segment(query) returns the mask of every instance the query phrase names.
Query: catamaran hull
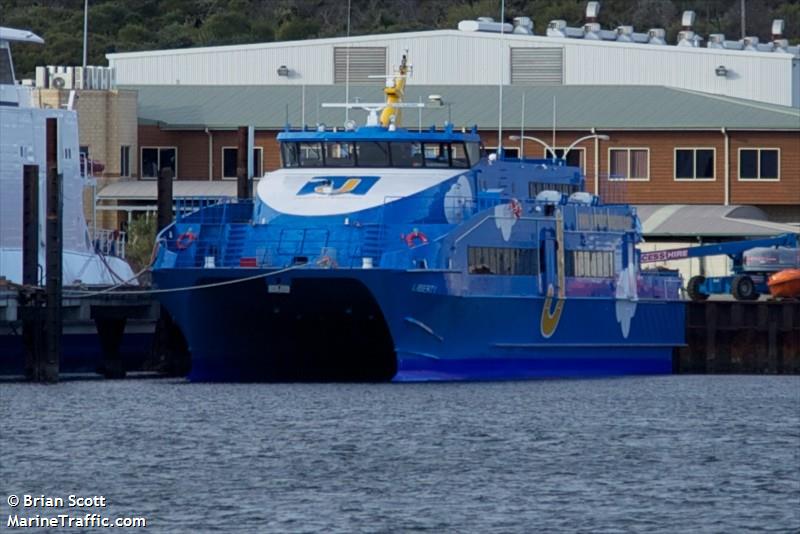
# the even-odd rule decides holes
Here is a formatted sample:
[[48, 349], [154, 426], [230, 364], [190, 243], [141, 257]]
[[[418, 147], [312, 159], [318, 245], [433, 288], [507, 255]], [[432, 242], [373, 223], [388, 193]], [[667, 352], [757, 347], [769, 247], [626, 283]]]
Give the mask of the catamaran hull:
[[[185, 335], [192, 355], [192, 381], [401, 381], [502, 380], [556, 377], [581, 377], [671, 373], [673, 348], [684, 344], [684, 305], [678, 301], [589, 298], [546, 299], [540, 295], [502, 297], [503, 292], [476, 292], [462, 273], [373, 269], [297, 269], [289, 272], [210, 288], [160, 294], [160, 298]], [[163, 289], [222, 283], [269, 272], [255, 269], [162, 269], [154, 272], [154, 281]]]

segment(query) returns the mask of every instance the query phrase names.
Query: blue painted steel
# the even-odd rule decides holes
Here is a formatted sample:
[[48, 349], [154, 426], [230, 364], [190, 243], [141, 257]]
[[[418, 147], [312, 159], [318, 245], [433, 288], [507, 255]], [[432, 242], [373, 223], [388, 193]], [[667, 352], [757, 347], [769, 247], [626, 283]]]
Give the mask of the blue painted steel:
[[[192, 355], [192, 380], [475, 380], [670, 372], [672, 351], [684, 342], [684, 309], [679, 297], [681, 278], [673, 271], [642, 271], [639, 267], [641, 228], [634, 207], [604, 204], [583, 192], [584, 176], [560, 160], [483, 159], [469, 168], [301, 168], [281, 169], [263, 178], [255, 202], [222, 202], [182, 215], [161, 233], [153, 276], [158, 288], [179, 290], [158, 295], [184, 333]], [[389, 131], [382, 128], [361, 128], [353, 132], [283, 132], [279, 141], [380, 138], [391, 140], [477, 141], [474, 133]], [[195, 237], [188, 245], [177, 238], [188, 232]]]

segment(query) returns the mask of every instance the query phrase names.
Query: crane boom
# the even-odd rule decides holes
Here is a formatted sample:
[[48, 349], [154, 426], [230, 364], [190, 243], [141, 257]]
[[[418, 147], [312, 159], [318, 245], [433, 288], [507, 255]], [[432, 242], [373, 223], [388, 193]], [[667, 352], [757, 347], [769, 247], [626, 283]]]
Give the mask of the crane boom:
[[758, 247], [798, 247], [798, 234], [788, 233], [773, 237], [758, 239], [737, 241], [666, 250], [647, 252], [641, 253], [640, 264], [664, 261], [686, 259], [690, 258], [720, 255], [727, 255], [733, 257], [741, 254], [750, 249]]

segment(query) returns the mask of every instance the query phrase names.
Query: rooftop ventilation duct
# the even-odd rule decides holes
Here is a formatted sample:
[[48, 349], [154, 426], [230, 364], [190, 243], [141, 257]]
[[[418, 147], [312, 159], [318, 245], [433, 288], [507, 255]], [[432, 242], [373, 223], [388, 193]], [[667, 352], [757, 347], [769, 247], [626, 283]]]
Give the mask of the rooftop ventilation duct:
[[636, 33], [633, 26], [627, 25], [616, 27], [617, 41], [622, 42], [645, 43], [649, 43], [649, 36], [645, 33]]
[[737, 41], [726, 40], [724, 34], [718, 33], [716, 34], [710, 34], [708, 38], [707, 47], [717, 49], [742, 50], [743, 46], [741, 42]]
[[785, 28], [785, 23], [783, 19], [774, 19], [772, 22], [772, 27], [771, 31], [772, 35], [772, 39], [773, 41], [782, 39]]
[[496, 22], [491, 17], [480, 17], [476, 20], [464, 20], [458, 23], [458, 30], [466, 32], [472, 32], [511, 33], [513, 29], [512, 24]]
[[548, 23], [546, 34], [548, 37], [575, 38], [583, 38], [585, 33], [584, 28], [568, 27], [566, 21], [562, 20], [553, 20]]
[[696, 17], [696, 13], [691, 10], [685, 10], [682, 15], [681, 25], [683, 30], [691, 30], [694, 24]]
[[514, 27], [513, 28], [513, 33], [518, 34], [523, 34], [532, 35], [534, 26], [533, 21], [530, 17], [519, 16], [521, 17], [515, 17], [513, 20]]
[[601, 5], [599, 1], [588, 1], [586, 8], [586, 23], [592, 23], [596, 22], [599, 15]]
[[661, 45], [666, 45], [666, 33], [665, 29], [661, 28], [652, 28], [647, 31], [648, 40], [648, 44]]

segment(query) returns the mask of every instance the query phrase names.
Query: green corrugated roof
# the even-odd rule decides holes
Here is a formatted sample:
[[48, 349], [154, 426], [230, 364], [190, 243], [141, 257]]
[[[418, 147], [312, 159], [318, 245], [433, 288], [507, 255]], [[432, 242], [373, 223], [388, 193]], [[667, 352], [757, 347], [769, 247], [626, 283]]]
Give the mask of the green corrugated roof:
[[[800, 109], [659, 86], [579, 86], [536, 87], [504, 86], [503, 128], [519, 129], [521, 125], [522, 98], [525, 94], [525, 129], [548, 129], [552, 127], [553, 97], [557, 106], [557, 128], [562, 129], [689, 129], [800, 130]], [[171, 128], [230, 128], [245, 124], [267, 129], [280, 129], [285, 125], [287, 116], [291, 125], [301, 125], [304, 92], [305, 124], [342, 125], [345, 110], [320, 108], [320, 103], [345, 101], [345, 87], [340, 85], [302, 86], [172, 86], [125, 86], [139, 91], [139, 117], [142, 122], [155, 121]], [[498, 121], [498, 86], [415, 86], [410, 84], [406, 91], [406, 102], [427, 101], [428, 95], [439, 94], [445, 102], [450, 102], [453, 122], [458, 126], [477, 124], [480, 128], [496, 129]], [[382, 86], [350, 86], [350, 101], [383, 102]], [[441, 124], [447, 119], [448, 107], [422, 110], [422, 125]], [[418, 126], [418, 110], [405, 110], [403, 124], [408, 127]], [[362, 124], [364, 119], [364, 111], [353, 111], [350, 115]]]

